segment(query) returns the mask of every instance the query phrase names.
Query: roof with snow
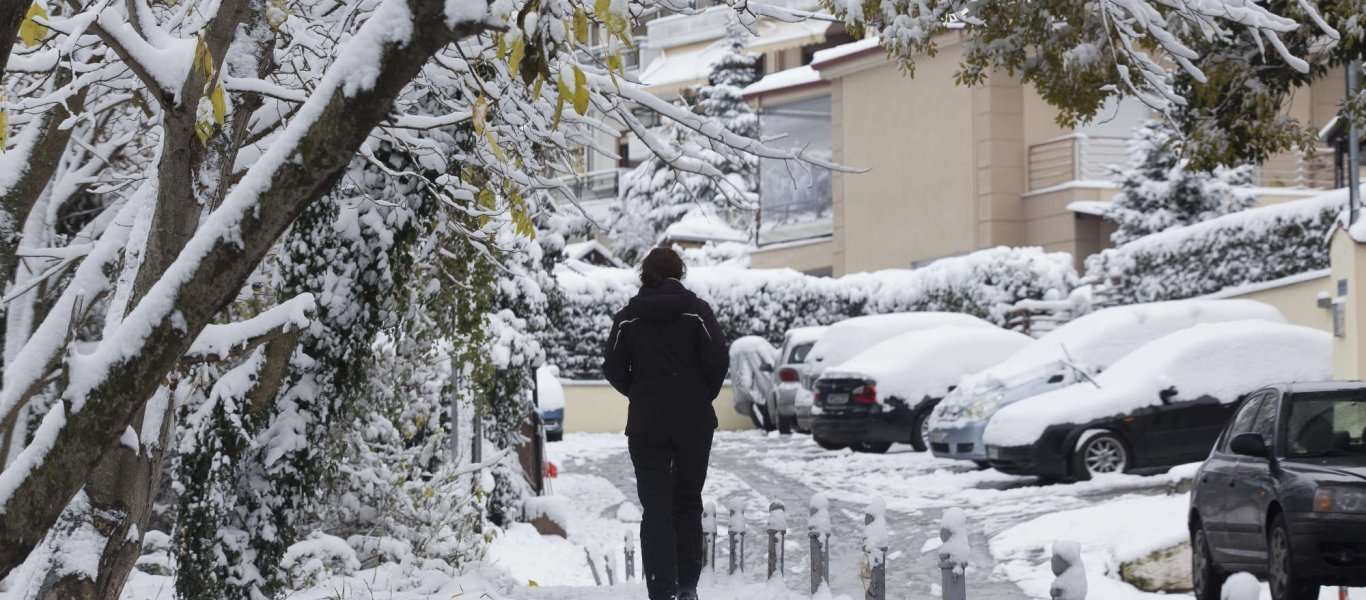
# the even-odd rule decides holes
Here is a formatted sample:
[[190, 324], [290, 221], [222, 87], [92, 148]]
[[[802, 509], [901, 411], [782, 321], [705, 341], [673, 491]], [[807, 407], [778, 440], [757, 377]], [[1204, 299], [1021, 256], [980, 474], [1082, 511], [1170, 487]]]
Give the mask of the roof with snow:
[[792, 90], [810, 86], [827, 86], [829, 82], [821, 79], [819, 72], [809, 65], [777, 72], [767, 75], [744, 89], [743, 93], [745, 97], [753, 97], [775, 92]]
[[605, 246], [596, 240], [586, 241], [566, 244], [564, 248], [565, 255], [569, 259], [578, 260], [599, 266], [623, 268], [627, 265], [620, 260]]
[[[686, 46], [662, 49], [659, 55], [642, 68], [639, 74], [639, 81], [649, 87], [662, 91], [707, 83], [712, 66], [728, 51], [728, 40], [722, 38], [704, 46]], [[831, 23], [825, 21], [809, 20], [792, 23], [763, 19], [756, 26], [757, 34], [748, 41], [745, 50], [757, 54], [823, 42]]]
[[750, 238], [747, 234], [732, 227], [712, 211], [699, 208], [693, 208], [683, 218], [669, 226], [664, 233], [664, 240], [670, 242], [693, 242], [697, 243], [714, 242], [744, 242]]
[[818, 70], [825, 66], [840, 62], [853, 56], [879, 48], [880, 37], [874, 36], [815, 52], [811, 66]]
[[1098, 418], [1122, 415], [1139, 408], [1161, 404], [1160, 392], [1174, 387], [1179, 399], [1211, 397], [1227, 404], [1256, 389], [1276, 383], [1325, 380], [1331, 377], [1332, 335], [1316, 329], [1263, 320], [1250, 320], [1198, 325], [1169, 334], [1137, 349], [1097, 376], [1094, 383], [1083, 382], [1005, 406], [993, 416], [983, 437], [986, 443], [999, 446], [1015, 446], [1033, 443], [1050, 424], [1083, 424]]

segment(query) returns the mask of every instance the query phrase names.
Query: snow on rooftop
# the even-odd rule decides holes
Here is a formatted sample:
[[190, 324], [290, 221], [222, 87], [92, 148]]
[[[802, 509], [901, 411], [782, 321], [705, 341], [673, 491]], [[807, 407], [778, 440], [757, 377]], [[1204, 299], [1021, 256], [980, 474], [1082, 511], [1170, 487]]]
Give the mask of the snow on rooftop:
[[772, 73], [744, 88], [743, 93], [746, 97], [816, 83], [822, 82], [819, 72], [810, 65], [805, 65], [800, 67]]
[[1192, 326], [1153, 341], [1127, 355], [1095, 378], [1095, 383], [1084, 382], [1007, 405], [993, 416], [983, 436], [985, 444], [1001, 446], [1016, 446], [1034, 443], [1050, 424], [1083, 424], [1095, 419], [1124, 414], [1141, 407], [1161, 404], [1160, 391], [1175, 387], [1178, 401], [1210, 396], [1228, 404], [1244, 394], [1274, 383], [1331, 379], [1332, 335], [1315, 329], [1264, 320], [1243, 320]]
[[1112, 203], [1105, 201], [1080, 200], [1069, 203], [1066, 208], [1070, 211], [1076, 213], [1097, 216], [1104, 216]]
[[815, 52], [811, 66], [818, 70], [822, 65], [878, 46], [880, 38], [874, 36]]
[[583, 260], [587, 257], [595, 252], [600, 255], [614, 266], [622, 267], [626, 266], [608, 248], [596, 240], [589, 240], [580, 242], [570, 243], [565, 245], [564, 250], [565, 256], [570, 259], [579, 260]]
[[665, 231], [665, 238], [672, 241], [695, 242], [717, 241], [722, 242], [742, 242], [750, 238], [747, 234], [732, 227], [712, 211], [700, 208], [692, 208], [678, 221], [668, 227]]
[[[659, 56], [643, 67], [639, 75], [640, 82], [649, 87], [683, 84], [706, 83], [713, 64], [728, 51], [728, 41], [723, 37], [703, 47], [689, 46], [661, 49]], [[764, 19], [757, 24], [757, 35], [750, 37], [745, 49], [756, 54], [821, 40], [830, 26], [829, 22], [814, 19], [790, 23]], [[726, 6], [719, 9], [730, 10]]]
[[976, 327], [944, 326], [930, 329], [908, 331], [872, 345], [845, 362], [826, 370], [822, 378], [845, 378], [870, 379], [876, 382], [878, 401], [885, 403], [888, 398], [898, 398], [912, 405], [925, 398], [942, 398], [965, 375], [990, 366], [1031, 343], [1032, 339], [1020, 333], [992, 327]]
[[847, 319], [831, 326], [808, 354], [808, 362], [817, 363], [827, 368], [839, 365], [881, 341], [906, 332], [947, 326], [991, 328], [995, 326], [981, 319], [967, 314], [942, 312], [913, 312], [870, 315]]

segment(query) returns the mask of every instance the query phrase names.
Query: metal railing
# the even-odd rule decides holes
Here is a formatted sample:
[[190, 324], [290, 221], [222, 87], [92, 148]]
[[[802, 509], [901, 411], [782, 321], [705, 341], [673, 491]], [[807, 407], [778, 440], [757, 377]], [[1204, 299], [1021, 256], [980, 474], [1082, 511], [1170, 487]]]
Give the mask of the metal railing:
[[571, 194], [580, 201], [587, 201], [605, 199], [614, 199], [618, 197], [621, 177], [625, 170], [621, 169], [605, 169], [563, 178], [570, 189]]
[[1123, 137], [1089, 136], [1078, 132], [1030, 146], [1028, 153], [1028, 171], [1029, 191], [1035, 191], [1077, 180], [1114, 180], [1111, 166], [1122, 166], [1128, 163], [1128, 139]]
[[1258, 167], [1254, 180], [1259, 185], [1267, 187], [1287, 187], [1313, 189], [1330, 189], [1336, 188], [1332, 147], [1320, 146], [1308, 153], [1294, 152], [1285, 152], [1273, 156]]

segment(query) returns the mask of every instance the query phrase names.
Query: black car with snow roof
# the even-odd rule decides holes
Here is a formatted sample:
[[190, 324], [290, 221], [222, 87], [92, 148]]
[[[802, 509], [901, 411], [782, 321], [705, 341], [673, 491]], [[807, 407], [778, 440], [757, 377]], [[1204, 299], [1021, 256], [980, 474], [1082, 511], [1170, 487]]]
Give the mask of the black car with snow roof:
[[1366, 586], [1366, 383], [1329, 382], [1276, 385], [1254, 392], [1241, 406], [1194, 477], [1188, 523], [1191, 537], [1193, 582], [1198, 600], [1218, 600], [1226, 575], [1244, 570], [1269, 580], [1273, 600], [1317, 600], [1320, 586]]
[[948, 325], [910, 331], [875, 344], [842, 364], [825, 370], [817, 381], [813, 408], [813, 438], [825, 448], [849, 447], [861, 452], [885, 452], [894, 443], [909, 443], [918, 451], [924, 451], [929, 413], [962, 377], [999, 361], [1032, 341], [1027, 335], [994, 327]]
[[983, 435], [990, 466], [1008, 474], [1033, 475], [1052, 480], [1082, 480], [1104, 474], [1161, 469], [1204, 459], [1239, 402], [1249, 393], [1274, 382], [1320, 380], [1329, 377], [1331, 364], [1331, 335], [1315, 329], [1263, 320], [1246, 320], [1197, 325], [1166, 335], [1135, 350], [1098, 375], [1056, 391], [1029, 398], [1004, 407], [993, 416]]

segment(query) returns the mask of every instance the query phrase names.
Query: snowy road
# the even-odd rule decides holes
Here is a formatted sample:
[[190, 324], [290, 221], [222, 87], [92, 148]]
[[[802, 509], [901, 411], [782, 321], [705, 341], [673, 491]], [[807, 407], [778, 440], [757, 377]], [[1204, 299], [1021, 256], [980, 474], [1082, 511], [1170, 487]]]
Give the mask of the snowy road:
[[[1129, 493], [1166, 495], [1169, 481], [1163, 477], [1118, 476], [1103, 482], [1042, 486], [1030, 478], [1008, 476], [960, 462], [941, 460], [900, 447], [885, 456], [823, 451], [805, 436], [765, 436], [755, 431], [717, 434], [705, 496], [722, 504], [734, 495], [745, 499], [749, 534], [748, 571], [755, 580], [763, 575], [762, 536], [769, 500], [781, 500], [789, 509], [792, 536], [787, 547], [788, 586], [798, 588], [805, 584], [808, 555], [804, 537], [806, 506], [812, 494], [819, 491], [831, 497], [834, 532], [831, 573], [834, 593], [862, 597], [859, 573], [861, 511], [870, 497], [881, 496], [886, 500], [891, 531], [888, 578], [889, 598], [937, 598], [939, 574], [935, 554], [921, 552], [936, 545], [942, 509], [955, 505], [966, 510], [973, 528], [973, 563], [969, 570], [969, 586], [973, 600], [1027, 599], [1020, 587], [1005, 578], [988, 551], [987, 538], [1044, 514], [1089, 506]], [[550, 445], [550, 455], [561, 471], [558, 493], [581, 497], [589, 482], [610, 482], [621, 494], [615, 498], [634, 500], [634, 480], [623, 436], [616, 434], [569, 435], [564, 442]], [[616, 505], [600, 500], [603, 520], [615, 516]]]

